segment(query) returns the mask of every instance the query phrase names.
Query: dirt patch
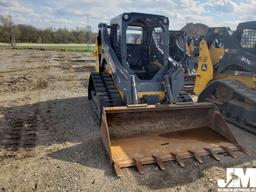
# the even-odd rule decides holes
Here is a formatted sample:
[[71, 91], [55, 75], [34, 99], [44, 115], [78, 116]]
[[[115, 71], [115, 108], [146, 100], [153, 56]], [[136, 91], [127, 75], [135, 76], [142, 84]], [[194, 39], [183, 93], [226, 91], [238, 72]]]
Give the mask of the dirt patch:
[[255, 147], [256, 143], [255, 137], [235, 127], [231, 126], [233, 132], [241, 144], [248, 147], [252, 156], [245, 156], [241, 153], [237, 153], [238, 158], [232, 158], [227, 155], [220, 155], [221, 160], [219, 162], [209, 157], [203, 157], [204, 164], [199, 164], [191, 158], [184, 161], [186, 167], [182, 168], [176, 163], [172, 161], [165, 163], [166, 171], [160, 171], [155, 164], [144, 166], [144, 175], [139, 175], [135, 168], [124, 169], [123, 177], [117, 179], [110, 164], [109, 159], [100, 138], [99, 127], [87, 97], [87, 88], [89, 75], [94, 65], [94, 57], [88, 53], [23, 50], [0, 50], [0, 180], [0, 191], [111, 191], [177, 191], [181, 192], [194, 191], [217, 191], [216, 179], [225, 178], [225, 168], [234, 166], [241, 167], [255, 167]]

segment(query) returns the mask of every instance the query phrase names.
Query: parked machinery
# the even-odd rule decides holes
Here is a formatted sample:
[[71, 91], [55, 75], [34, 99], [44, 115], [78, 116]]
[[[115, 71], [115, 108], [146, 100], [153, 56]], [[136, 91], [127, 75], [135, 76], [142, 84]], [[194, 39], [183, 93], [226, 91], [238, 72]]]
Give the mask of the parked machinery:
[[221, 27], [223, 28], [213, 28], [208, 32], [211, 33], [210, 38], [200, 41], [200, 47], [198, 68], [194, 92], [199, 95], [198, 102], [211, 101], [217, 105], [228, 121], [252, 133], [256, 134], [256, 55], [256, 21], [251, 22], [239, 23], [236, 31], [232, 32], [229, 28]]
[[139, 172], [143, 173], [143, 165], [147, 164], [156, 163], [161, 170], [165, 169], [163, 161], [176, 160], [180, 166], [185, 167], [182, 159], [192, 157], [200, 163], [204, 163], [201, 156], [210, 155], [219, 161], [217, 154], [225, 152], [233, 156], [233, 152], [239, 150], [244, 151], [244, 148], [239, 145], [226, 124], [221, 114], [215, 110], [214, 105], [208, 102], [198, 103], [193, 103], [191, 97], [184, 90], [184, 71], [183, 66], [169, 56], [169, 20], [166, 16], [138, 13], [124, 13], [112, 19], [110, 25], [100, 23], [97, 39], [97, 55], [96, 72], [92, 72], [89, 80], [88, 97], [92, 102], [99, 116], [101, 124], [101, 133], [103, 142], [113, 164], [117, 175], [121, 177], [121, 168], [125, 167], [136, 166]]
[[197, 66], [197, 64], [193, 58], [190, 54], [190, 50], [188, 46], [188, 37], [185, 31], [169, 31], [170, 38], [169, 41], [169, 53], [170, 57], [174, 59], [175, 61], [180, 63], [183, 66], [184, 70], [184, 89], [192, 94], [193, 90], [195, 81], [195, 77]]

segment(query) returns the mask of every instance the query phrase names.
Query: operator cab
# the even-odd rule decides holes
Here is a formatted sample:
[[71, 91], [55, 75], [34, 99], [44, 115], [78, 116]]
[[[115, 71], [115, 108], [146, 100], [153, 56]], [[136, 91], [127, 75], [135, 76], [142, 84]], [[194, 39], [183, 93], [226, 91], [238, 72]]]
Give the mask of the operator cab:
[[238, 71], [247, 72], [255, 72], [256, 70], [255, 58], [256, 28], [256, 21], [246, 22], [238, 24], [237, 30], [231, 33], [231, 30], [223, 30], [216, 33], [213, 37], [214, 41], [211, 43], [211, 47], [217, 48], [219, 47], [224, 49], [223, 56], [221, 56], [222, 59], [217, 63], [215, 69], [218, 73]]
[[152, 79], [155, 75], [168, 61], [168, 34], [169, 22], [167, 17], [155, 15], [138, 13], [125, 13], [111, 20], [110, 33], [110, 38], [111, 44], [122, 66], [128, 70], [131, 70], [139, 79], [144, 80], [148, 80]]

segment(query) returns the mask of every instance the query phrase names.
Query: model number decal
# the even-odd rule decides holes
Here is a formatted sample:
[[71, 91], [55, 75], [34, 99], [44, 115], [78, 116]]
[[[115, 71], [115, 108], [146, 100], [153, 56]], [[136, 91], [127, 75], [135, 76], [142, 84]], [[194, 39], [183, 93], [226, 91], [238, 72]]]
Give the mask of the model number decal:
[[250, 60], [246, 59], [248, 58], [242, 57], [241, 56], [241, 61], [247, 63], [249, 66], [251, 64]]

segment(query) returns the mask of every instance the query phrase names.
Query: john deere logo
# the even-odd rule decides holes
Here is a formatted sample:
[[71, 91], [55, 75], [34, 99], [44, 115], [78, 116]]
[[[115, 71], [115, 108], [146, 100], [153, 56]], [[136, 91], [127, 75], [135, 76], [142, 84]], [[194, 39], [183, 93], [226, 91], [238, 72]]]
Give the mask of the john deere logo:
[[202, 64], [201, 70], [203, 71], [207, 71], [207, 64]]
[[219, 188], [218, 189], [219, 192], [241, 192], [256, 192], [256, 168], [245, 168], [247, 169], [239, 168], [227, 168], [226, 173], [226, 180], [222, 179], [219, 179], [217, 182]]

